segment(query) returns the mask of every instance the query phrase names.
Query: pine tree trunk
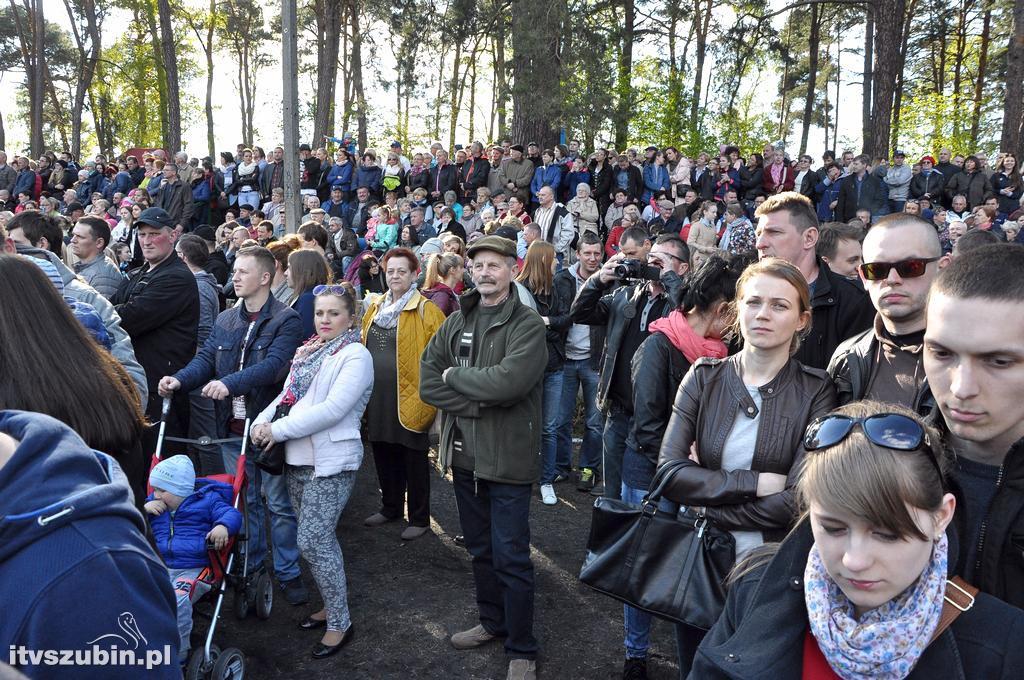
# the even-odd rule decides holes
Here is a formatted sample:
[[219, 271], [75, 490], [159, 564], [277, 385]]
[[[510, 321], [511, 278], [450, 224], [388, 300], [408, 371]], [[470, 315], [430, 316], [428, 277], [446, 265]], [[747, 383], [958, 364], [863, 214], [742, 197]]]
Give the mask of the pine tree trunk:
[[[871, 137], [865, 139], [865, 152], [872, 158], [888, 158], [894, 94], [897, 73], [900, 67], [901, 36], [905, 18], [906, 0], [878, 0], [875, 5], [875, 37], [876, 55], [873, 74], [872, 113], [870, 119]], [[867, 144], [869, 138], [872, 144]]]
[[160, 137], [162, 141], [166, 141], [168, 134], [167, 101], [167, 80], [166, 71], [164, 67], [161, 40], [157, 23], [155, 11], [151, 2], [144, 3], [147, 23], [154, 55], [154, 63], [156, 70], [156, 81], [158, 92], [159, 107], [157, 111], [159, 118], [161, 132]]
[[317, 148], [323, 141], [325, 136], [334, 136], [334, 123], [335, 107], [334, 102], [337, 73], [337, 57], [340, 39], [342, 12], [340, 0], [317, 0], [315, 10], [318, 40], [316, 82], [316, 91], [312, 147]]
[[986, 6], [983, 18], [983, 26], [980, 38], [980, 50], [972, 113], [970, 138], [971, 142], [971, 148], [976, 148], [979, 134], [981, 111], [982, 107], [990, 38], [991, 18], [992, 13], [990, 7]]
[[[508, 89], [504, 40], [499, 36], [495, 36], [495, 69], [496, 89], [497, 131], [497, 136], [503, 136], [507, 134], [507, 111]], [[505, 31], [501, 31], [502, 36]]]
[[359, 0], [353, 0], [350, 10], [350, 19], [352, 34], [352, 49], [351, 70], [353, 85], [353, 96], [357, 109], [356, 113], [358, 129], [357, 138], [359, 152], [367, 148], [367, 125], [366, 102], [363, 84], [362, 63], [362, 36], [360, 26], [360, 5]]
[[34, 0], [32, 37], [33, 41], [33, 74], [31, 80], [30, 113], [30, 146], [33, 157], [37, 158], [44, 153], [45, 147], [43, 132], [43, 110], [45, 71], [44, 43], [45, 39], [45, 21], [43, 11], [43, 0]]
[[811, 14], [810, 18], [809, 55], [807, 92], [805, 102], [799, 154], [804, 155], [806, 151], [816, 91], [818, 64], [818, 51], [820, 44], [820, 13], [818, 4], [812, 4], [810, 8]]
[[623, 9], [623, 23], [619, 57], [617, 67], [617, 81], [616, 85], [617, 99], [614, 124], [615, 144], [617, 149], [624, 149], [628, 140], [628, 127], [629, 119], [632, 113], [633, 99], [633, 90], [631, 85], [636, 11], [634, 0], [621, 0]]
[[558, 50], [560, 35], [567, 8], [565, 0], [517, 0], [517, 10], [511, 14], [511, 44], [515, 45], [512, 61], [513, 82], [511, 91], [513, 102], [512, 139], [517, 143], [535, 142], [545, 148], [558, 143], [558, 125], [562, 116], [561, 67]]
[[[873, 146], [874, 133], [871, 126], [872, 116], [872, 89], [875, 28], [875, 11], [873, 5], [870, 3], [865, 6], [866, 14], [865, 36], [862, 87], [862, 138], [863, 142], [862, 151], [868, 154], [868, 149]], [[884, 2], [892, 0], [880, 0]]]
[[1007, 50], [1007, 62], [1005, 80], [1005, 95], [1003, 123], [1000, 144], [1001, 150], [1015, 153], [1018, 159], [1018, 166], [1024, 158], [1024, 0], [1015, 0], [1013, 8], [1011, 33]]
[[215, 145], [212, 99], [214, 67], [213, 61], [214, 43], [214, 29], [216, 17], [216, 0], [210, 0], [209, 11], [207, 19], [206, 61], [207, 75], [205, 105], [205, 111], [207, 127], [208, 156], [216, 161], [217, 157]]
[[165, 139], [165, 148], [169, 155], [181, 150], [181, 116], [177, 61], [171, 10], [169, 0], [157, 0], [160, 23], [161, 42], [162, 54], [167, 80], [167, 117], [168, 121], [167, 132]]

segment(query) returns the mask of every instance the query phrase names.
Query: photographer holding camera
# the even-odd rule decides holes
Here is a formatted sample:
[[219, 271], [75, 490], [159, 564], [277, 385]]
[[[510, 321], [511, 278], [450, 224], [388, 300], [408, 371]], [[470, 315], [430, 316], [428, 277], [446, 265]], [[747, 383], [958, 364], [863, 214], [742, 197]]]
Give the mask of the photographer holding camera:
[[633, 404], [631, 372], [631, 358], [649, 333], [650, 323], [669, 314], [678, 304], [689, 268], [689, 247], [674, 234], [662, 234], [651, 247], [648, 233], [640, 228], [630, 228], [621, 235], [619, 253], [609, 259], [581, 288], [569, 313], [574, 323], [607, 326], [597, 398], [598, 406], [606, 415], [603, 442], [602, 471], [604, 478], [604, 496], [612, 498], [621, 498], [621, 472], [625, 441], [631, 427]]

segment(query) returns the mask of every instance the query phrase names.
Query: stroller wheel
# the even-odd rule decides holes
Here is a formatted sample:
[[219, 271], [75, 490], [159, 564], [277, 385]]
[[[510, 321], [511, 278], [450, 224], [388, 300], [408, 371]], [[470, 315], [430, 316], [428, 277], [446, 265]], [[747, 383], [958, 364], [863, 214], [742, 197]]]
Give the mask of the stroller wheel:
[[212, 680], [243, 680], [245, 673], [245, 658], [242, 652], [236, 648], [228, 648], [222, 651], [213, 666], [211, 677]]
[[204, 663], [204, 648], [200, 646], [194, 649], [191, 654], [185, 672], [185, 680], [205, 680], [209, 675], [220, 655], [220, 649], [215, 645], [211, 645], [210, 652], [210, 663]]
[[253, 599], [249, 588], [243, 585], [235, 590], [234, 599], [234, 612], [238, 620], [244, 620], [248, 615], [251, 607], [253, 603]]
[[273, 602], [273, 586], [270, 575], [266, 571], [262, 571], [259, 575], [254, 585], [255, 597], [255, 608], [256, 616], [263, 621], [269, 618], [271, 613]]

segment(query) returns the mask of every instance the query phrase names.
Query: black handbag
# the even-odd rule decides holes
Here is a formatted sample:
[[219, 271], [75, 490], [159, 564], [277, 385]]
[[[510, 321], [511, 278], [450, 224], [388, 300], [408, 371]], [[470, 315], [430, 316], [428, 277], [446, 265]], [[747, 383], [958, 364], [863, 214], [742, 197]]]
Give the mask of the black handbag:
[[599, 497], [594, 503], [587, 558], [580, 572], [580, 581], [595, 590], [660, 618], [709, 630], [722, 612], [726, 594], [724, 582], [735, 561], [735, 542], [732, 534], [717, 527], [704, 516], [690, 511], [671, 513], [657, 508], [664, 488], [685, 461], [672, 461], [659, 468], [639, 509], [619, 500]]
[[[276, 442], [268, 447], [263, 448], [252, 446], [250, 456], [255, 466], [272, 475], [278, 475], [282, 474], [285, 462], [286, 453], [285, 442]], [[274, 422], [288, 415], [292, 404], [279, 403], [270, 422]]]

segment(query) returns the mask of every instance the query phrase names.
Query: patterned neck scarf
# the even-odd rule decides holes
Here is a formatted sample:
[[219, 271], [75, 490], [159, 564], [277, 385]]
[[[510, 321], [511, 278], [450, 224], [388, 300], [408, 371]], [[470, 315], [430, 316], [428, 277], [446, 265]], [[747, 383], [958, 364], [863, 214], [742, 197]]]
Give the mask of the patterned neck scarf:
[[895, 598], [857, 619], [853, 605], [825, 569], [817, 545], [811, 548], [805, 570], [804, 588], [810, 628], [824, 656], [834, 671], [845, 680], [902, 680], [907, 677], [930, 642], [939, 622], [943, 605], [946, 582], [948, 541], [944, 534], [934, 548], [931, 560], [916, 582]]
[[392, 292], [389, 289], [381, 305], [373, 319], [373, 323], [382, 329], [392, 329], [397, 326], [399, 316], [408, 302], [417, 290], [415, 285], [413, 285], [396, 302], [393, 298]]
[[319, 371], [324, 360], [338, 352], [346, 346], [353, 343], [359, 343], [361, 339], [360, 330], [351, 327], [348, 331], [329, 341], [325, 342], [318, 336], [314, 336], [305, 343], [297, 350], [291, 366], [289, 386], [282, 403], [289, 404], [295, 404], [306, 394], [313, 380]]

